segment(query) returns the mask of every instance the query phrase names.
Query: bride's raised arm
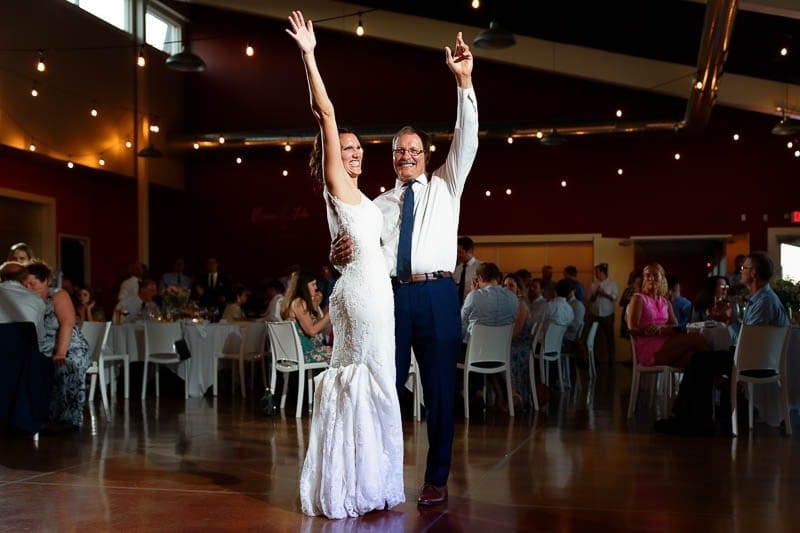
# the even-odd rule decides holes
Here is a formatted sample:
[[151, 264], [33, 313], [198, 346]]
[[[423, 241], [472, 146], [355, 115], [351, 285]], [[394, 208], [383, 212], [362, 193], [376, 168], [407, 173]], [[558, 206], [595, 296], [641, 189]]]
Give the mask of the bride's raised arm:
[[308, 81], [312, 112], [319, 123], [323, 146], [323, 174], [325, 185], [334, 196], [348, 203], [358, 203], [360, 199], [360, 194], [357, 188], [351, 183], [341, 158], [341, 144], [333, 105], [328, 95], [316, 62], [314, 51], [316, 44], [316, 38], [311, 20], [305, 21], [300, 11], [293, 11], [289, 18], [292, 29], [285, 30], [295, 40], [300, 49]]

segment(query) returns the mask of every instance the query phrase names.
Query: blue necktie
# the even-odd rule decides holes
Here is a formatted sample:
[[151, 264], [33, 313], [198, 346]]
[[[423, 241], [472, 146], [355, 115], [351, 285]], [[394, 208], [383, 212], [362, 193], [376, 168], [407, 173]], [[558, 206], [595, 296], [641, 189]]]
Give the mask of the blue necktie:
[[403, 200], [397, 258], [397, 276], [401, 281], [405, 281], [409, 279], [411, 275], [411, 255], [412, 237], [414, 221], [414, 197], [413, 184], [415, 180], [405, 185], [406, 190], [403, 197]]

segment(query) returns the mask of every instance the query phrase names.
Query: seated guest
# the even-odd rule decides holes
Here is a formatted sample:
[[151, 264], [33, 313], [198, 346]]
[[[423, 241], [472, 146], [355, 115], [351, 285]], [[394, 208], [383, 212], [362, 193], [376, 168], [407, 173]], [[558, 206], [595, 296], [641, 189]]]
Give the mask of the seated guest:
[[517, 314], [515, 318], [510, 357], [511, 377], [515, 409], [526, 410], [532, 401], [529, 374], [529, 355], [532, 341], [531, 332], [533, 322], [530, 311], [523, 295], [525, 294], [524, 282], [515, 273], [506, 275], [503, 280], [503, 287], [518, 297], [518, 304]]
[[22, 285], [28, 277], [28, 269], [19, 262], [8, 261], [0, 265], [0, 322], [4, 323], [11, 322], [32, 322], [35, 326], [39, 342], [40, 352], [45, 345], [44, 340], [45, 331], [44, 326], [45, 305], [42, 299], [33, 294]]
[[519, 303], [517, 296], [506, 290], [499, 285], [501, 275], [498, 267], [493, 263], [483, 262], [478, 264], [475, 277], [472, 281], [471, 290], [466, 294], [461, 311], [462, 332], [463, 340], [467, 342], [473, 324], [478, 323], [491, 326], [500, 326], [514, 323], [518, 311]]
[[668, 289], [667, 298], [670, 302], [677, 322], [677, 326], [684, 331], [691, 317], [692, 304], [689, 299], [681, 295], [681, 288], [679, 280], [674, 277], [668, 277]]
[[89, 286], [78, 289], [74, 303], [78, 325], [84, 322], [89, 322], [102, 321], [102, 313], [96, 309], [96, 304], [93, 292]]
[[282, 301], [283, 303], [285, 289], [284, 285], [279, 281], [272, 281], [267, 284], [266, 289], [265, 299], [267, 303], [266, 310], [263, 316], [267, 321], [273, 322], [277, 322], [282, 320], [280, 312]]
[[330, 318], [327, 312], [323, 312], [315, 301], [315, 295], [318, 291], [316, 278], [313, 274], [306, 272], [293, 272], [290, 277], [287, 290], [281, 308], [281, 316], [283, 320], [294, 320], [298, 331], [306, 360], [310, 363], [330, 360], [331, 354], [331, 347], [325, 345], [321, 334], [325, 333], [330, 327]]
[[532, 320], [535, 322], [541, 322], [548, 302], [547, 301], [543, 294], [542, 281], [540, 278], [533, 278], [528, 287], [528, 302], [531, 313]]
[[140, 282], [140, 286], [137, 296], [129, 297], [118, 303], [117, 308], [122, 313], [122, 322], [132, 322], [160, 315], [160, 310], [157, 304], [154, 300], [157, 292], [156, 281], [145, 279]]
[[234, 300], [226, 305], [222, 316], [222, 320], [231, 321], [238, 321], [245, 320], [245, 316], [242, 307], [248, 300], [249, 293], [245, 287], [241, 285], [237, 285], [233, 289]]
[[731, 302], [728, 296], [728, 292], [730, 285], [727, 277], [723, 276], [711, 276], [705, 279], [704, 287], [695, 300], [693, 307], [692, 317], [691, 322], [711, 320], [720, 321], [725, 321], [729, 310], [732, 310]]
[[28, 264], [33, 260], [35, 256], [31, 247], [31, 246], [23, 242], [19, 242], [11, 246], [6, 260], [20, 263], [24, 266]]
[[651, 263], [643, 269], [642, 291], [633, 295], [629, 304], [626, 319], [636, 352], [636, 362], [644, 366], [665, 365], [680, 368], [686, 367], [692, 354], [710, 349], [704, 336], [681, 334], [674, 328], [677, 324], [671, 305], [665, 297], [667, 290], [667, 283], [664, 271], [659, 263]]
[[[476, 268], [476, 274], [471, 283], [471, 290], [466, 294], [461, 311], [462, 325], [462, 337], [467, 344], [474, 324], [481, 324], [491, 326], [501, 326], [513, 324], [518, 313], [520, 302], [518, 296], [499, 285], [501, 274], [496, 264], [488, 262], [480, 262]], [[494, 375], [491, 380], [498, 408], [503, 411], [508, 411], [508, 406], [504, 387]]]
[[[569, 327], [575, 320], [574, 312], [572, 306], [566, 301], [572, 288], [572, 283], [570, 280], [562, 279], [555, 286], [554, 295], [549, 299], [542, 318], [545, 328], [551, 324], [555, 324]], [[547, 297], [549, 290], [545, 289], [545, 294]]]
[[91, 362], [88, 344], [76, 322], [75, 310], [71, 300], [64, 290], [50, 288], [52, 270], [43, 262], [35, 260], [28, 266], [28, 276], [25, 281], [25, 286], [45, 302], [44, 326], [45, 332], [42, 350], [43, 354], [52, 358], [55, 371], [50, 407], [50, 425], [47, 429], [51, 431], [60, 431], [82, 427], [84, 405], [86, 400], [85, 381], [86, 372]]
[[[681, 382], [679, 391], [673, 406], [673, 417], [656, 422], [655, 431], [676, 434], [706, 434], [713, 431], [712, 413], [709, 404], [714, 378], [730, 373], [733, 365], [733, 348], [730, 350], [699, 353], [693, 356]], [[746, 256], [742, 269], [741, 282], [747, 287], [749, 295], [748, 303], [741, 321], [734, 323], [731, 328], [738, 333], [743, 325], [787, 326], [790, 324], [784, 307], [769, 284], [774, 271], [772, 260], [763, 252], [752, 252]], [[728, 398], [723, 393], [722, 398]]]

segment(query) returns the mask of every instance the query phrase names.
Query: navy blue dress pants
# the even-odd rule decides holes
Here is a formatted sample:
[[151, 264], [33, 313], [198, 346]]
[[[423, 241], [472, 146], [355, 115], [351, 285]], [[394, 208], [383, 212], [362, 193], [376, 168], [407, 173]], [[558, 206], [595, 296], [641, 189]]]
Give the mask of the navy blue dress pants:
[[412, 346], [418, 363], [426, 411], [426, 420], [429, 445], [425, 478], [425, 483], [441, 486], [447, 483], [451, 464], [454, 424], [456, 366], [460, 351], [461, 339], [460, 308], [456, 285], [452, 277], [416, 283], [394, 285], [396, 338], [396, 373], [398, 390], [402, 390], [406, 381], [410, 364], [410, 355]]

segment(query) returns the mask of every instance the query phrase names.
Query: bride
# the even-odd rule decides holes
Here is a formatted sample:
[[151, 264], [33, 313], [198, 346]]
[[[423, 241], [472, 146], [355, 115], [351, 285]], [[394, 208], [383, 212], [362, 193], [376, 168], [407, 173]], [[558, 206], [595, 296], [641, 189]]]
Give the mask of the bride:
[[309, 515], [324, 515], [329, 518], [355, 517], [371, 511], [390, 508], [405, 501], [403, 478], [403, 444], [401, 418], [395, 385], [394, 304], [390, 281], [380, 244], [382, 213], [358, 188], [363, 152], [359, 137], [353, 132], [338, 129], [333, 106], [328, 96], [315, 60], [316, 39], [311, 21], [305, 21], [301, 12], [293, 11], [289, 19], [292, 29], [285, 30], [296, 41], [301, 52], [309, 85], [312, 111], [321, 128], [311, 158], [312, 175], [322, 179], [329, 227], [332, 239], [343, 232], [349, 234], [354, 244], [353, 260], [345, 266], [330, 298], [330, 314], [334, 332], [334, 343], [330, 367], [317, 377], [309, 444], [300, 479], [300, 497], [303, 512]]

